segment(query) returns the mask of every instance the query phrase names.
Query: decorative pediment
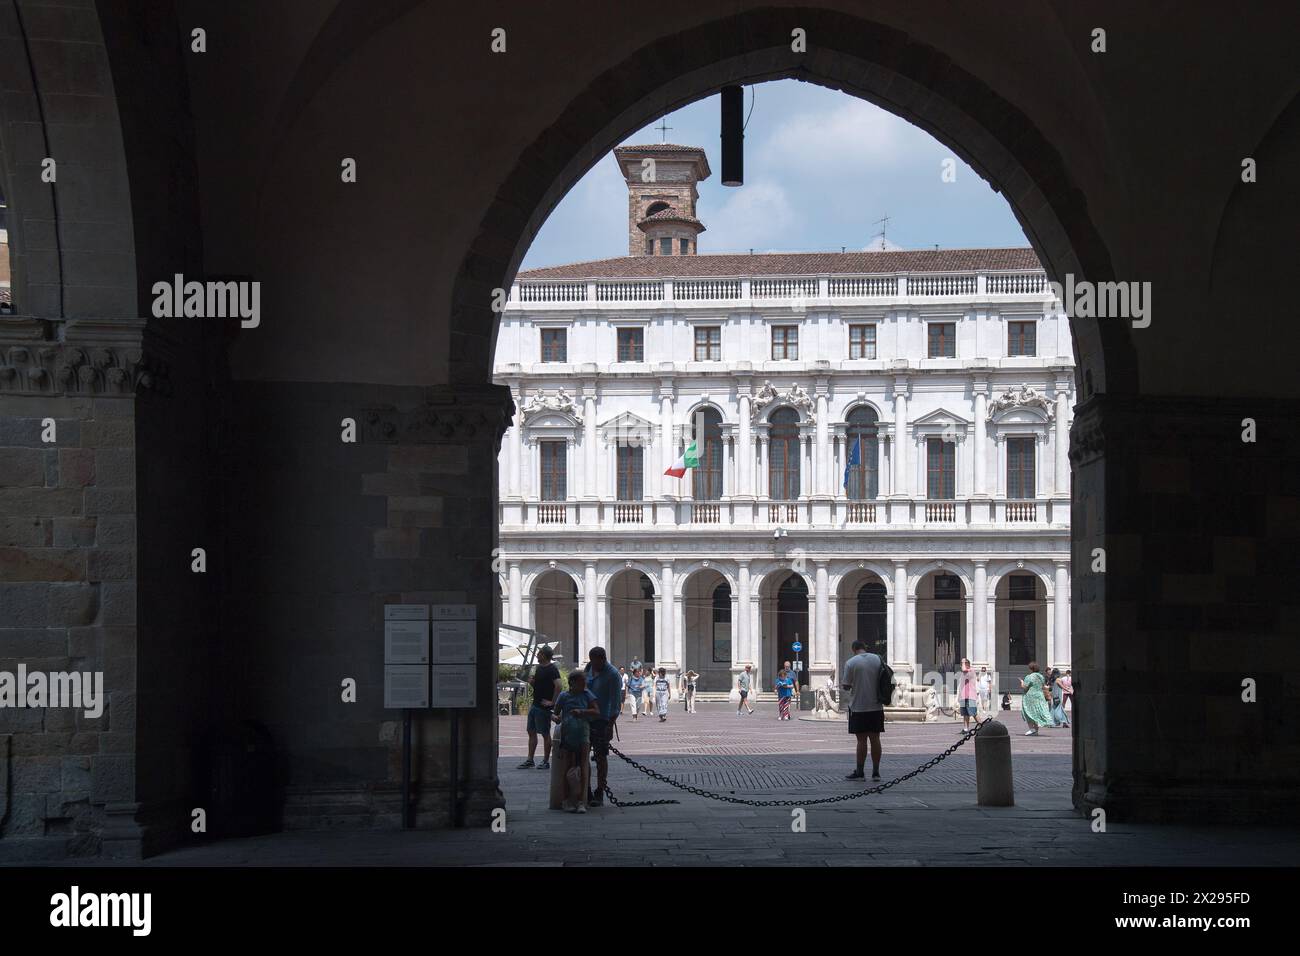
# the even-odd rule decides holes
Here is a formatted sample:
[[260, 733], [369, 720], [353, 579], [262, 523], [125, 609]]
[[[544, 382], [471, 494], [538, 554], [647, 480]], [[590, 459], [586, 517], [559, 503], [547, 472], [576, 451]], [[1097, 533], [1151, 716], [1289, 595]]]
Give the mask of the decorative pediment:
[[986, 418], [992, 422], [996, 417], [1000, 420], [1006, 417], [1006, 413], [1016, 410], [1030, 410], [1041, 417], [1021, 417], [1025, 421], [1038, 421], [1042, 418], [1050, 420], [1055, 416], [1052, 402], [1033, 388], [1022, 384], [1021, 386], [1009, 388], [990, 401]]
[[950, 426], [964, 428], [972, 423], [958, 415], [943, 408], [939, 408], [913, 421], [914, 426], [946, 427]]
[[527, 423], [537, 415], [549, 412], [567, 415], [576, 424], [582, 424], [582, 417], [578, 409], [577, 401], [567, 393], [563, 386], [559, 386], [554, 394], [549, 394], [542, 388], [524, 400], [521, 409], [522, 420]]
[[762, 417], [764, 410], [783, 405], [789, 405], [803, 411], [807, 422], [811, 424], [816, 422], [815, 407], [812, 397], [797, 383], [792, 383], [789, 390], [780, 393], [769, 381], [765, 381], [763, 386], [751, 401], [751, 417], [756, 421]]
[[606, 444], [648, 446], [652, 441], [655, 428], [653, 423], [631, 412], [623, 412], [611, 418], [599, 426], [601, 437]]

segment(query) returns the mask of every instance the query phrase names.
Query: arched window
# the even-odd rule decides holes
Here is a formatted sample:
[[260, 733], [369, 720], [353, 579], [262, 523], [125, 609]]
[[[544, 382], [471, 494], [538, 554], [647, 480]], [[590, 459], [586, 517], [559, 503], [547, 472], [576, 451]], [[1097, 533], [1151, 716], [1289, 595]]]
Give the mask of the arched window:
[[769, 498], [778, 501], [789, 501], [797, 499], [800, 494], [800, 440], [798, 415], [792, 408], [784, 407], [773, 412], [769, 419]]
[[667, 210], [671, 208], [668, 202], [658, 201], [653, 203], [646, 209], [645, 216], [647, 217], [652, 216], [659, 212]]
[[851, 500], [872, 500], [878, 497], [878, 418], [873, 408], [861, 406], [851, 411], [847, 418], [846, 471], [846, 495]]
[[718, 500], [722, 498], [724, 477], [724, 449], [721, 427], [721, 417], [718, 411], [712, 408], [704, 408], [697, 411], [692, 418], [692, 436], [698, 445], [699, 465], [694, 469], [693, 482], [693, 497], [698, 500]]
[[863, 584], [859, 590], [857, 598], [858, 639], [866, 644], [868, 651], [887, 658], [888, 643], [887, 634], [887, 598], [884, 585], [877, 581]]

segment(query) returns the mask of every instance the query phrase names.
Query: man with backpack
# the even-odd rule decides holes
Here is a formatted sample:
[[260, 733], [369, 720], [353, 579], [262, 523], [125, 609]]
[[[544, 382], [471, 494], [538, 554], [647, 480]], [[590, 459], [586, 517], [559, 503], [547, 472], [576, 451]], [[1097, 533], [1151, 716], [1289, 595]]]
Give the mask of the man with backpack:
[[865, 643], [856, 640], [851, 647], [856, 654], [845, 664], [841, 686], [850, 695], [849, 708], [849, 730], [856, 738], [856, 769], [845, 778], [851, 780], [865, 779], [864, 764], [869, 749], [872, 760], [872, 780], [880, 780], [879, 768], [881, 753], [880, 735], [884, 729], [884, 704], [891, 699], [892, 692], [884, 692], [882, 686], [887, 683], [892, 686], [893, 678], [892, 671], [879, 655], [867, 651]]

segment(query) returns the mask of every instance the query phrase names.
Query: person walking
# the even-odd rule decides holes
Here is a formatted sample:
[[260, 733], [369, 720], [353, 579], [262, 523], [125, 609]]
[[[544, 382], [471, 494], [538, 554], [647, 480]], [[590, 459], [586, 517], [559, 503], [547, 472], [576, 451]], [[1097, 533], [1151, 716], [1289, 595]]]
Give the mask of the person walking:
[[856, 737], [855, 770], [845, 778], [851, 780], [864, 780], [864, 764], [869, 749], [872, 762], [872, 780], [880, 779], [879, 768], [881, 753], [880, 735], [884, 729], [884, 705], [878, 695], [879, 680], [883, 662], [879, 655], [868, 652], [863, 641], [854, 641], [852, 647], [854, 654], [845, 665], [841, 683], [843, 690], [850, 694], [849, 709], [849, 732]]
[[778, 720], [790, 720], [790, 706], [794, 691], [794, 680], [783, 667], [778, 673], [774, 686], [778, 699]]
[[1052, 718], [1048, 705], [1050, 698], [1050, 691], [1046, 689], [1044, 678], [1036, 661], [1031, 661], [1028, 665], [1029, 673], [1019, 681], [1025, 692], [1022, 699], [1022, 715], [1030, 729], [1026, 732], [1024, 736], [1038, 736], [1040, 726], [1051, 724]]
[[697, 682], [700, 675], [692, 669], [684, 674], [684, 711], [692, 714], [696, 713], [695, 700]]
[[645, 699], [643, 715], [648, 717], [652, 715], [654, 711], [654, 691], [653, 686], [655, 678], [655, 671], [653, 666], [648, 665], [644, 667], [645, 686]]
[[630, 703], [634, 721], [639, 720], [642, 697], [646, 689], [646, 682], [639, 667], [634, 669], [627, 685], [627, 698]]
[[589, 652], [589, 662], [584, 669], [587, 689], [594, 695], [600, 716], [590, 719], [590, 737], [591, 751], [597, 767], [597, 786], [588, 803], [593, 808], [602, 806], [607, 785], [609, 749], [615, 724], [622, 710], [622, 685], [617, 669], [608, 662], [605, 648], [593, 647]]
[[[530, 682], [533, 692], [532, 703], [528, 710], [526, 726], [529, 744], [527, 759], [516, 768], [527, 769], [537, 766], [541, 769], [549, 769], [552, 749], [551, 726], [552, 707], [560, 689], [561, 676], [558, 668], [553, 663], [553, 649], [544, 645], [537, 653], [539, 665]], [[541, 765], [533, 763], [539, 736], [543, 742], [544, 756]]]
[[973, 670], [968, 658], [963, 658], [961, 662], [961, 669], [957, 677], [957, 696], [960, 712], [963, 722], [963, 733], [969, 731], [971, 718], [977, 718], [979, 692], [976, 674]]
[[753, 681], [752, 672], [752, 665], [746, 664], [743, 672], [738, 675], [737, 686], [740, 696], [740, 700], [737, 711], [737, 717], [741, 716], [742, 708], [747, 709], [749, 715], [752, 715], [753, 709], [748, 700]]
[[661, 667], [658, 671], [658, 676], [654, 683], [655, 708], [661, 722], [665, 722], [667, 718], [671, 684], [666, 675], [666, 669]]
[[560, 694], [554, 702], [553, 718], [560, 726], [560, 739], [558, 759], [562, 761], [560, 768], [563, 772], [564, 794], [561, 806], [568, 812], [585, 813], [587, 801], [582, 784], [583, 773], [590, 755], [590, 721], [600, 714], [594, 694], [586, 688], [586, 674], [575, 670], [569, 676], [569, 690]]
[[[1069, 728], [1071, 725], [1071, 719], [1073, 715], [1073, 704], [1072, 702], [1074, 694], [1072, 683], [1072, 670], [1068, 668], [1060, 680], [1062, 689], [1062, 713], [1065, 717], [1064, 727]], [[1069, 710], [1066, 709], [1068, 705]]]
[[1052, 666], [1045, 675], [1044, 681], [1050, 695], [1052, 723], [1054, 728], [1060, 728], [1064, 722], [1064, 715], [1061, 711], [1061, 698], [1062, 692], [1058, 682], [1062, 672]]
[[992, 678], [988, 671], [986, 666], [981, 666], [978, 681], [979, 695], [982, 708], [985, 713], [992, 714]]
[[1067, 674], [1062, 674], [1054, 667], [1052, 671], [1053, 715], [1054, 725], [1058, 727], [1069, 728], [1070, 724], [1069, 716], [1065, 713], [1066, 685], [1070, 679]]

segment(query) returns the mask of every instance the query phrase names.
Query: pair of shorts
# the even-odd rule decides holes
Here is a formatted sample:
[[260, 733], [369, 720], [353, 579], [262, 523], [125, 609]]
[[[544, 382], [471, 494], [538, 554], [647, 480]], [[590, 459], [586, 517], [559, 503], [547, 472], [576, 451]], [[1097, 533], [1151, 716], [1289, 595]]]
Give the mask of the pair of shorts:
[[849, 715], [849, 730], [850, 734], [877, 733], [884, 733], [884, 713], [882, 709], [877, 711], [855, 712], [851, 711]]
[[746, 699], [748, 695], [748, 690], [740, 690], [740, 697], [742, 701]]
[[602, 718], [590, 720], [590, 741], [593, 753], [603, 757], [608, 756], [612, 733], [612, 722], [607, 719]]
[[972, 717], [977, 716], [977, 702], [972, 699], [962, 699], [960, 707], [960, 712], [962, 716], [968, 716]]
[[529, 709], [527, 716], [527, 733], [549, 734], [552, 723], [550, 710], [534, 703]]

